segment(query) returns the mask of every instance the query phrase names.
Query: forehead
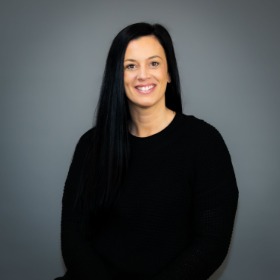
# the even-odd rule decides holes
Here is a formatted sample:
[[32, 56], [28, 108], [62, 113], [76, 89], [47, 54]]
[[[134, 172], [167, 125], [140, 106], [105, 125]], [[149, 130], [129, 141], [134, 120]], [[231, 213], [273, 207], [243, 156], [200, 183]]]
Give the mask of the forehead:
[[165, 53], [163, 48], [156, 37], [152, 35], [148, 36], [143, 36], [133, 40], [129, 42], [125, 54], [125, 59], [133, 58], [134, 59], [145, 59], [152, 56], [158, 55], [164, 58], [165, 58]]

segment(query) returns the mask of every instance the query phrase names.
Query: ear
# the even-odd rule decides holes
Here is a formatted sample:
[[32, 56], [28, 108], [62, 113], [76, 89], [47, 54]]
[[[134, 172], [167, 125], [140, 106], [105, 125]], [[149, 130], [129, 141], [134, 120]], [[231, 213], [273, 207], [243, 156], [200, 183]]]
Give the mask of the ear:
[[168, 72], [168, 77], [167, 82], [170, 83], [171, 83], [171, 81], [170, 74]]

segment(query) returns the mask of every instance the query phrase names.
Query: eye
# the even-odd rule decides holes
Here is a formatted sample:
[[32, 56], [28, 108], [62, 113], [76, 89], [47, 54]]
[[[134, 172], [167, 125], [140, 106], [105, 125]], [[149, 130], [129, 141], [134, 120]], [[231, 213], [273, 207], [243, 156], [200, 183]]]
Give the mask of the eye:
[[152, 60], [151, 65], [153, 68], [157, 68], [158, 67], [160, 63], [156, 61], [153, 61]]
[[125, 65], [125, 69], [129, 70], [133, 70], [136, 69], [136, 65], [134, 64], [127, 64], [129, 65]]

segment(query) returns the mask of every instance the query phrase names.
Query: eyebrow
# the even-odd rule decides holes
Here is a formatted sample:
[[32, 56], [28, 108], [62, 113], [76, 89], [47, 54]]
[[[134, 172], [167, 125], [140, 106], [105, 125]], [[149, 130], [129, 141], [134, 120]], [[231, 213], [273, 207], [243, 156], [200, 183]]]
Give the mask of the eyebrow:
[[[158, 56], [159, 55], [156, 55], [152, 56], [146, 59], [148, 60], [156, 58], [160, 58], [162, 61], [162, 57]], [[132, 59], [127, 59], [123, 61], [130, 61], [135, 62], [138, 60]]]

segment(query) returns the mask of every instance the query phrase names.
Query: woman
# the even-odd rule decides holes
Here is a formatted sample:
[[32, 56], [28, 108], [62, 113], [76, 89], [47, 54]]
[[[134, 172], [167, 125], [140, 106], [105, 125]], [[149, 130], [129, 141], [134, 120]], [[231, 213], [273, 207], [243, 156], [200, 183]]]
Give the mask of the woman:
[[156, 280], [171, 279], [205, 280], [221, 265], [228, 251], [238, 199], [238, 191], [229, 152], [219, 132], [209, 124], [192, 116], [182, 115], [179, 75], [174, 51], [170, 35], [163, 26], [144, 23], [137, 23], [124, 28], [115, 38], [111, 46], [107, 59], [98, 107], [97, 121], [95, 127], [83, 135], [77, 145], [65, 185], [63, 199], [61, 236], [62, 240], [62, 252], [67, 271], [63, 279], [152, 279]]

